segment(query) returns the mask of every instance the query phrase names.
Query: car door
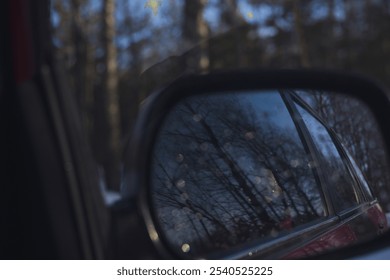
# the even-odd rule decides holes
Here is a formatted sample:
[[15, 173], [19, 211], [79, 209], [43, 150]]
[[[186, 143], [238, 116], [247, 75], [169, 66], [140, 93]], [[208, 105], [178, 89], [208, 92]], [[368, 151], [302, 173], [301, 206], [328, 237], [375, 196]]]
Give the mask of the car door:
[[[309, 255], [314, 255], [320, 251], [333, 249], [349, 245], [366, 239], [383, 230], [385, 218], [383, 213], [378, 203], [370, 196], [369, 187], [361, 174], [357, 176], [359, 170], [356, 164], [351, 163], [352, 158], [347, 156], [347, 151], [342, 146], [336, 135], [317, 117], [307, 104], [306, 104], [295, 95], [293, 99], [293, 105], [303, 122], [310, 136], [310, 141], [314, 146], [321, 166], [320, 170], [326, 190], [330, 195], [333, 211], [340, 219], [340, 223], [332, 230], [306, 245], [301, 249], [289, 254], [286, 258], [301, 257]], [[362, 190], [361, 184], [365, 184], [365, 191]]]
[[50, 2], [45, 0], [37, 2], [17, 0], [15, 1], [2, 1], [0, 5], [1, 20], [0, 27], [2, 40], [0, 42], [1, 82], [1, 128], [5, 136], [0, 146], [4, 153], [5, 168], [1, 168], [1, 201], [0, 205], [2, 225], [0, 247], [0, 258], [23, 259], [80, 259], [103, 258], [108, 256], [105, 246], [109, 233], [108, 213], [103, 204], [97, 185], [97, 179], [82, 129], [74, 97], [66, 81], [66, 76], [60, 69], [62, 65], [56, 58], [51, 43], [49, 17]]

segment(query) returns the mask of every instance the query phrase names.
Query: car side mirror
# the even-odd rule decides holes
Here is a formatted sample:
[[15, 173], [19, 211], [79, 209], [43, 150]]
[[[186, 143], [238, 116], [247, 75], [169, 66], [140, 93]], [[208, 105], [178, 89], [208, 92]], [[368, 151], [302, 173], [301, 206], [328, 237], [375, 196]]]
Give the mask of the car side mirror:
[[141, 208], [150, 237], [161, 251], [169, 257], [196, 258], [304, 258], [370, 240], [387, 231], [386, 211], [390, 210], [390, 184], [388, 158], [389, 131], [386, 127], [390, 120], [389, 99], [384, 90], [365, 78], [330, 72], [286, 71], [244, 71], [182, 77], [150, 98], [143, 109], [132, 141], [130, 163], [125, 167], [131, 175], [123, 194], [134, 192], [128, 186], [141, 186]]

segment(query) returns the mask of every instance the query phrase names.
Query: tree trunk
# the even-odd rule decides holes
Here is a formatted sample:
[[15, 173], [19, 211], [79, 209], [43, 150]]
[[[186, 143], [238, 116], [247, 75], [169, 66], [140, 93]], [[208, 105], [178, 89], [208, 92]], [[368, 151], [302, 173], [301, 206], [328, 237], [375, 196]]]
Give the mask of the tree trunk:
[[351, 67], [353, 67], [355, 58], [354, 57], [354, 46], [353, 39], [355, 31], [356, 25], [356, 18], [355, 3], [352, 1], [348, 0], [344, 0], [343, 5], [344, 3], [345, 15], [346, 15], [345, 20], [343, 34], [344, 39], [345, 43], [345, 47], [347, 52], [345, 59], [344, 57], [345, 62], [344, 63], [346, 68], [348, 69]]
[[104, 57], [104, 64], [105, 68], [102, 79], [103, 79], [103, 93], [105, 97], [105, 113], [107, 121], [105, 129], [106, 135], [103, 135], [106, 139], [105, 155], [103, 160], [103, 164], [105, 171], [107, 185], [109, 189], [119, 191], [120, 181], [120, 154], [121, 150], [120, 143], [121, 133], [118, 90], [117, 48], [114, 41], [116, 32], [115, 27], [115, 0], [103, 0], [103, 37], [102, 39], [105, 56]]
[[222, 20], [228, 27], [229, 25], [229, 30], [232, 30], [234, 38], [235, 58], [236, 67], [240, 67], [243, 63], [243, 59], [242, 59], [244, 51], [243, 48], [243, 39], [247, 38], [242, 38], [242, 34], [240, 32], [239, 26], [244, 25], [245, 21], [239, 11], [238, 6], [237, 0], [221, 0], [222, 8]]
[[294, 26], [295, 32], [297, 36], [298, 44], [298, 48], [300, 56], [300, 63], [302, 67], [310, 67], [310, 63], [307, 43], [303, 27], [303, 23], [301, 9], [301, 1], [299, 0], [294, 0], [293, 3], [293, 8]]
[[331, 34], [333, 34], [334, 30], [335, 20], [335, 4], [334, 0], [329, 0], [328, 3], [328, 8], [327, 21], [331, 30]]
[[91, 90], [87, 90], [89, 85], [87, 73], [88, 65], [88, 44], [86, 36], [87, 28], [87, 22], [81, 18], [81, 7], [84, 1], [76, 0], [71, 0], [71, 35], [72, 55], [74, 63], [71, 68], [74, 88], [82, 118], [83, 126], [89, 130], [88, 121], [88, 106], [90, 106], [87, 99], [91, 94]]
[[208, 27], [203, 17], [203, 13], [207, 0], [192, 0], [190, 1], [185, 1], [184, 10], [183, 33], [183, 37], [186, 44], [191, 47], [195, 44], [200, 44], [199, 52], [196, 55], [196, 57], [188, 57], [185, 62], [187, 67], [191, 67], [194, 68], [195, 72], [206, 72], [209, 68], [208, 44], [207, 40], [208, 36]]

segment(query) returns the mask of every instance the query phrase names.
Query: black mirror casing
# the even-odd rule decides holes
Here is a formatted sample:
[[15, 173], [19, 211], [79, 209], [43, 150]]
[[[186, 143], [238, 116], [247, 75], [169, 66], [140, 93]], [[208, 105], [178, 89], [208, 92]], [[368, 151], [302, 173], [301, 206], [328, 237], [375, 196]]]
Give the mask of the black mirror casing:
[[[390, 102], [389, 97], [385, 90], [374, 82], [363, 77], [335, 72], [306, 70], [285, 70], [275, 71], [249, 70], [199, 75], [183, 76], [161, 90], [149, 96], [144, 103], [135, 127], [134, 133], [127, 149], [125, 161], [125, 181], [123, 189], [123, 197], [132, 197], [138, 195], [139, 208], [142, 214], [149, 236], [163, 257], [170, 258], [175, 258], [179, 257], [175, 251], [171, 249], [163, 234], [159, 225], [156, 221], [156, 215], [152, 208], [150, 180], [151, 162], [152, 154], [158, 132], [166, 116], [177, 103], [186, 98], [193, 96], [200, 96], [211, 92], [220, 93], [228, 91], [282, 89], [289, 89], [294, 88], [335, 92], [340, 92], [358, 99], [367, 105], [371, 110], [383, 135], [383, 139], [388, 151], [390, 146], [390, 132], [387, 127], [390, 122]], [[313, 258], [341, 259], [346, 258], [390, 245], [389, 233], [366, 244], [317, 256]]]

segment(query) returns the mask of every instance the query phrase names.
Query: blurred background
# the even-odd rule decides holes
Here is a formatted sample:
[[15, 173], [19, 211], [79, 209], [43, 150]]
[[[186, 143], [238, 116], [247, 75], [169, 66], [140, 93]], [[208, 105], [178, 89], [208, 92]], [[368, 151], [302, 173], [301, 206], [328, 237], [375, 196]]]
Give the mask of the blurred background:
[[[390, 1], [386, 0], [165, 0], [51, 0], [51, 15], [53, 42], [59, 58], [68, 74], [69, 85], [77, 100], [86, 135], [90, 141], [92, 151], [97, 163], [104, 187], [112, 191], [119, 191], [122, 171], [122, 157], [142, 101], [154, 91], [186, 73], [204, 73], [215, 70], [249, 68], [319, 68], [343, 70], [366, 74], [379, 80], [390, 87]], [[390, 202], [387, 166], [383, 163], [384, 172], [369, 171], [367, 158], [377, 163], [373, 156], [385, 154], [382, 146], [364, 147], [353, 153], [360, 165], [386, 210], [390, 212]], [[336, 99], [318, 97], [318, 103], [314, 104], [319, 113], [326, 111], [326, 104], [339, 104]], [[321, 114], [332, 116], [331, 124], [337, 132], [337, 119], [334, 114]]]

